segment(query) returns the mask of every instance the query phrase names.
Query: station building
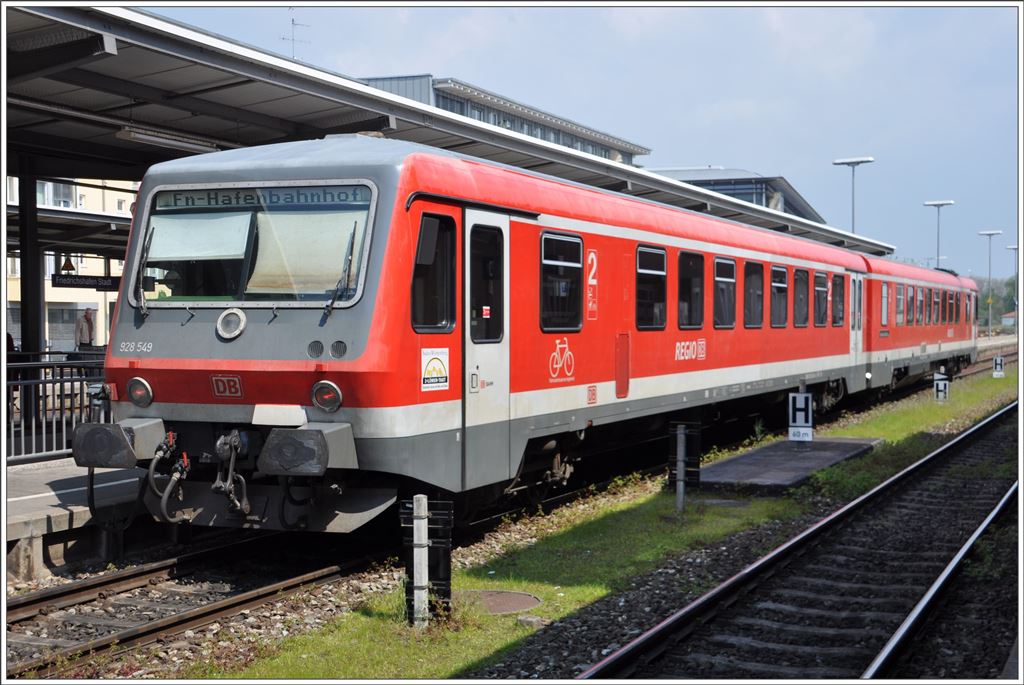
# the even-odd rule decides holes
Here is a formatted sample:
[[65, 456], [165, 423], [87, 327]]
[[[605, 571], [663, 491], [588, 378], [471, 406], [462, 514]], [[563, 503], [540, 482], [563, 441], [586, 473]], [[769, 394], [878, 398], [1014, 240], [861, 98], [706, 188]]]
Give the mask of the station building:
[[428, 74], [359, 79], [367, 85], [469, 118], [617, 162], [634, 165], [634, 157], [650, 154], [651, 150], [642, 146], [516, 101], [506, 97], [454, 78], [436, 78]]
[[741, 169], [726, 168], [721, 166], [649, 168], [649, 171], [758, 205], [779, 211], [818, 223], [826, 223], [824, 218], [807, 202], [783, 176], [767, 177], [757, 173]]

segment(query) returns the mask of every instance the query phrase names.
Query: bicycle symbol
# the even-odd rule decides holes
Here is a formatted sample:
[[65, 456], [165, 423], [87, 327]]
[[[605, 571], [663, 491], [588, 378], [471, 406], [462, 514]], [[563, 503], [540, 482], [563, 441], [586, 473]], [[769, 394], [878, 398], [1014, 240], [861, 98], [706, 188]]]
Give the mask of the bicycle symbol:
[[560, 371], [564, 370], [566, 377], [572, 377], [574, 370], [574, 358], [573, 354], [569, 349], [567, 337], [564, 337], [560, 340], [556, 340], [556, 348], [549, 358], [549, 374], [553, 378], [559, 375]]

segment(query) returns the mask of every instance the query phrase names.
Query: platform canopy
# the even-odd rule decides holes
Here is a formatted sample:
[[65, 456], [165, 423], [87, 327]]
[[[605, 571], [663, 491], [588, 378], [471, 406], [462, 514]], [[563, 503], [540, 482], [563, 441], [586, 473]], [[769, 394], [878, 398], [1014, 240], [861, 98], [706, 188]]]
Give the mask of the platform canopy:
[[387, 137], [421, 143], [651, 200], [877, 255], [892, 254], [894, 246], [746, 202], [640, 169], [497, 127], [369, 87], [359, 81], [253, 48], [146, 12], [119, 7], [33, 6], [6, 7], [7, 52], [6, 151], [9, 175], [140, 180], [147, 167], [163, 160], [207, 151], [314, 138], [336, 133], [378, 131]]

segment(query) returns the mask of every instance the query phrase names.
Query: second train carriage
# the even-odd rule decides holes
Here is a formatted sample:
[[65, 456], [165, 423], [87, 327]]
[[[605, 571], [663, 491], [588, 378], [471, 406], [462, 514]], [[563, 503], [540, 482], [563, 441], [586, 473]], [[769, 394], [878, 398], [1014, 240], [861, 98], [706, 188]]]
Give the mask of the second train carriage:
[[142, 183], [106, 361], [106, 378], [115, 424], [88, 424], [75, 432], [73, 454], [81, 465], [150, 465], [149, 507], [156, 518], [205, 525], [352, 531], [387, 508], [400, 493], [424, 488], [491, 499], [521, 486], [566, 479], [579, 445], [698, 407], [791, 389], [804, 381], [827, 406], [849, 392], [887, 386], [939, 366], [957, 366], [974, 356], [976, 289], [970, 280], [866, 257], [857, 253], [413, 144], [354, 135], [200, 155], [153, 166]]

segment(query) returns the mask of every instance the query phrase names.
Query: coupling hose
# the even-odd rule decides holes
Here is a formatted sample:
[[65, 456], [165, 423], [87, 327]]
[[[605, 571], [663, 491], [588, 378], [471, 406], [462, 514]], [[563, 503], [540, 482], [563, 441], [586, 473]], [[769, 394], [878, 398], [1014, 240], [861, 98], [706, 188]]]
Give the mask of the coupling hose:
[[162, 494], [160, 502], [161, 512], [166, 522], [171, 523], [181, 523], [189, 520], [189, 517], [183, 514], [179, 514], [172, 518], [168, 513], [168, 501], [171, 495], [180, 485], [180, 481], [182, 474], [177, 470], [172, 473], [167, 487]]

